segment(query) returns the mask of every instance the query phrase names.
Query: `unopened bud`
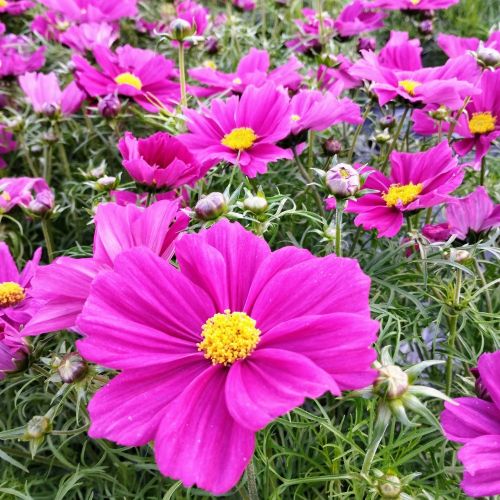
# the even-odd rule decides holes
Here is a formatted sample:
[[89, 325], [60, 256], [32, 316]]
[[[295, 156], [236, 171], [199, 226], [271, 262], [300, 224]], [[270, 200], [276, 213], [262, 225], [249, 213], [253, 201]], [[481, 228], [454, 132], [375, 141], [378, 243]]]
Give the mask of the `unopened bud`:
[[59, 109], [57, 105], [50, 103], [45, 103], [42, 107], [42, 114], [48, 117], [53, 117], [58, 113]]
[[181, 42], [195, 33], [196, 28], [187, 21], [180, 18], [178, 18], [170, 23], [170, 35], [171, 39]]
[[429, 116], [435, 120], [438, 121], [443, 121], [449, 118], [450, 114], [450, 110], [445, 106], [439, 106], [437, 109], [429, 112]]
[[407, 390], [409, 386], [409, 382], [408, 375], [399, 367], [395, 365], [386, 365], [388, 366], [383, 366], [378, 369], [378, 375], [375, 381], [374, 386], [375, 391], [385, 396], [389, 399], [396, 399], [403, 395]]
[[117, 180], [116, 177], [112, 176], [103, 176], [97, 180], [95, 184], [97, 189], [100, 190], [110, 190], [115, 188], [117, 184]]
[[59, 139], [57, 135], [55, 134], [53, 130], [48, 130], [42, 134], [42, 138], [45, 143], [48, 144], [53, 144], [57, 143]]
[[360, 50], [375, 51], [376, 47], [376, 39], [372, 37], [360, 37], [358, 41], [357, 47], [357, 51], [360, 52], [362, 51]]
[[121, 109], [121, 104], [119, 99], [115, 94], [111, 94], [106, 96], [99, 101], [98, 108], [99, 113], [105, 118], [112, 118], [118, 115]]
[[395, 116], [391, 115], [386, 115], [379, 119], [379, 124], [382, 129], [391, 129], [395, 126], [396, 122]]
[[250, 211], [255, 214], [258, 215], [262, 214], [267, 211], [268, 207], [268, 202], [264, 196], [256, 195], [258, 196], [250, 196], [245, 199], [243, 204], [245, 209]]
[[479, 62], [486, 67], [490, 67], [494, 68], [500, 65], [500, 52], [492, 47], [482, 47], [477, 50], [476, 56]]
[[342, 144], [337, 140], [333, 139], [329, 139], [325, 141], [324, 141], [322, 145], [324, 153], [327, 156], [334, 156], [338, 154], [342, 151]]
[[37, 439], [42, 438], [45, 434], [49, 433], [51, 429], [51, 425], [50, 421], [47, 417], [43, 416], [34, 416], [28, 423], [26, 427], [26, 431], [25, 435], [27, 439]]
[[103, 164], [99, 165], [99, 166], [92, 169], [91, 169], [89, 173], [90, 177], [97, 179], [102, 177], [105, 176], [106, 170], [106, 166]]
[[384, 131], [377, 133], [375, 136], [375, 141], [379, 144], [384, 144], [388, 143], [391, 139], [391, 135], [386, 131]]
[[58, 373], [64, 383], [73, 383], [82, 380], [88, 372], [88, 365], [79, 353], [75, 352], [70, 352], [63, 357], [58, 367]]
[[433, 32], [433, 21], [430, 19], [426, 19], [419, 24], [418, 29], [421, 34], [425, 36], [431, 35]]
[[378, 491], [382, 498], [386, 499], [390, 499], [399, 498], [402, 489], [400, 479], [396, 476], [392, 474], [384, 475], [379, 481], [378, 486]]
[[464, 263], [468, 261], [470, 259], [471, 255], [469, 251], [461, 249], [457, 249], [453, 248], [450, 250], [449, 259], [453, 262], [460, 263]]
[[357, 170], [350, 165], [345, 163], [341, 163], [334, 166], [328, 170], [325, 179], [326, 184], [330, 192], [335, 196], [341, 198], [352, 196], [360, 189], [360, 176]]
[[36, 194], [35, 198], [28, 203], [28, 209], [32, 214], [37, 215], [44, 215], [48, 213], [53, 210], [55, 201], [54, 199], [54, 195], [50, 189], [46, 189]]
[[208, 54], [213, 55], [218, 53], [219, 49], [219, 44], [218, 39], [214, 36], [210, 36], [208, 37], [207, 37], [204, 44], [205, 50]]
[[202, 198], [197, 202], [194, 209], [196, 214], [198, 218], [205, 221], [210, 220], [216, 219], [227, 211], [227, 202], [225, 197], [222, 193], [218, 192], [213, 192]]

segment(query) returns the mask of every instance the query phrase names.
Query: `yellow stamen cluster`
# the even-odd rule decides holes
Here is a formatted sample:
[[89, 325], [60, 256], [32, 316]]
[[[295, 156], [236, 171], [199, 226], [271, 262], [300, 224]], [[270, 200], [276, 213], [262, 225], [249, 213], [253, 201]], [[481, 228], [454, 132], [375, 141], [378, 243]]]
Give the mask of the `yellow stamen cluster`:
[[291, 116], [291, 120], [295, 122], [299, 121], [301, 117], [300, 116], [296, 114], [292, 114]]
[[399, 204], [406, 205], [414, 201], [422, 191], [423, 187], [422, 183], [416, 184], [411, 183], [404, 185], [396, 184], [392, 184], [389, 188], [388, 192], [383, 194], [382, 197], [386, 203], [387, 207], [392, 207]]
[[233, 84], [238, 85], [242, 84], [242, 80], [238, 77], [234, 78], [232, 82]]
[[411, 3], [414, 5], [418, 5], [421, 1], [422, 0], [410, 0], [410, 4]]
[[485, 134], [491, 132], [495, 130], [496, 121], [496, 117], [490, 112], [482, 112], [478, 113], [474, 113], [469, 121], [469, 129], [471, 133], [476, 134]]
[[0, 284], [0, 307], [10, 307], [18, 304], [25, 299], [25, 294], [24, 290], [18, 283], [12, 282], [4, 282]]
[[0, 195], [6, 202], [11, 201], [12, 198], [11, 197], [10, 193], [6, 191], [5, 191], [0, 194]]
[[8, 6], [8, 4], [7, 0], [0, 0], [0, 8], [4, 8]]
[[225, 134], [221, 142], [225, 146], [236, 151], [246, 150], [252, 147], [254, 143], [257, 139], [257, 136], [253, 130], [253, 129], [246, 127], [242, 127], [233, 129], [229, 134]]
[[204, 67], [209, 68], [213, 70], [216, 70], [217, 68], [216, 63], [212, 60], [207, 60], [203, 62]]
[[260, 331], [256, 327], [256, 322], [246, 314], [242, 312], [235, 312], [231, 313], [230, 310], [225, 310], [223, 314], [219, 313], [208, 319], [202, 328], [202, 333], [203, 341], [197, 344], [199, 350], [204, 352], [205, 358], [211, 360], [213, 364], [222, 364], [225, 366], [232, 364], [237, 360], [246, 358], [253, 352], [260, 339]]
[[141, 90], [143, 85], [141, 81], [138, 77], [133, 74], [129, 72], [124, 72], [115, 77], [115, 82], [120, 85], [128, 85], [138, 90]]
[[407, 80], [403, 80], [398, 82], [398, 86], [403, 88], [409, 95], [414, 96], [415, 94], [415, 90], [419, 85], [420, 87], [421, 83], [417, 81], [408, 79]]

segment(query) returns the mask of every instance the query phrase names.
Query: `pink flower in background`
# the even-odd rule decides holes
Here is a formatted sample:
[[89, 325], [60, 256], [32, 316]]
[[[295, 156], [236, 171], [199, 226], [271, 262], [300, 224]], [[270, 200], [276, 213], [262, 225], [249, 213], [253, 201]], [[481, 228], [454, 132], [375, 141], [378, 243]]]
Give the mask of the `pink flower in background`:
[[102, 71], [99, 71], [89, 64], [87, 60], [77, 55], [73, 56], [73, 60], [76, 66], [76, 74], [79, 84], [92, 96], [96, 97], [115, 93], [129, 97], [149, 112], [157, 112], [163, 106], [171, 110], [180, 99], [180, 88], [178, 83], [172, 80], [177, 74], [172, 61], [150, 50], [135, 48], [128, 45], [117, 48], [115, 53], [103, 46], [96, 46], [92, 52]]
[[64, 115], [69, 115], [78, 111], [87, 95], [79, 88], [75, 82], [71, 82], [62, 92], [55, 72], [46, 74], [38, 73], [27, 73], [19, 77], [19, 83], [23, 91], [36, 112], [51, 116], [56, 113], [60, 112]]
[[23, 330], [23, 335], [37, 335], [64, 329], [73, 329], [90, 290], [91, 283], [98, 273], [112, 268], [115, 259], [119, 253], [126, 249], [141, 246], [147, 247], [162, 258], [168, 260], [172, 255], [174, 242], [178, 236], [187, 226], [189, 219], [185, 214], [179, 211], [179, 201], [159, 201], [146, 208], [141, 208], [131, 204], [124, 206], [112, 203], [98, 205], [95, 221], [96, 226], [92, 258], [78, 258], [60, 257], [49, 265], [40, 268], [33, 281], [31, 295], [41, 302], [42, 306]]
[[321, 50], [320, 28], [322, 28], [323, 41], [332, 37], [334, 32], [334, 21], [325, 11], [320, 14], [315, 9], [305, 8], [301, 11], [305, 19], [296, 19], [295, 23], [299, 30], [299, 36], [285, 43], [287, 47], [300, 53], [309, 53]]
[[403, 217], [404, 213], [434, 206], [450, 200], [449, 194], [455, 190], [461, 183], [464, 175], [463, 170], [457, 163], [447, 142], [443, 141], [438, 145], [422, 153], [405, 153], [393, 152], [390, 157], [391, 167], [391, 172], [388, 178], [380, 172], [372, 170], [363, 187], [377, 192], [364, 195], [355, 201], [348, 201], [346, 211], [358, 214], [355, 220], [355, 224], [369, 230], [376, 228], [378, 232], [378, 237], [393, 237], [398, 233], [403, 223]]
[[500, 204], [496, 204], [492, 201], [484, 187], [480, 186], [473, 192], [463, 198], [455, 198], [447, 204], [446, 213], [449, 228], [452, 233], [457, 235], [460, 239], [465, 240], [470, 232], [477, 234], [489, 231], [492, 228], [500, 226]]
[[197, 486], [217, 495], [226, 492], [237, 483], [253, 454], [255, 433], [280, 416], [301, 405], [307, 397], [318, 397], [328, 391], [338, 396], [341, 391], [364, 387], [373, 382], [376, 372], [370, 368], [377, 355], [371, 346], [376, 338], [378, 323], [370, 318], [368, 298], [370, 282], [355, 260], [330, 256], [319, 258], [302, 249], [288, 247], [272, 252], [265, 240], [244, 229], [241, 225], [222, 220], [209, 229], [196, 234], [184, 235], [175, 245], [180, 270], [143, 248], [125, 252], [116, 259], [114, 270], [97, 277], [77, 326], [86, 338], [77, 342], [79, 352], [94, 363], [122, 371], [111, 382], [96, 393], [89, 405], [91, 420], [89, 435], [93, 438], [105, 438], [127, 446], [142, 446], [153, 440], [158, 467], [163, 474], [181, 480], [186, 487]]
[[255, 9], [256, 5], [256, 1], [254, 0], [232, 0], [233, 5], [236, 7], [245, 11], [250, 11]]
[[342, 122], [352, 124], [358, 124], [362, 123], [362, 119], [359, 105], [348, 98], [337, 99], [329, 92], [323, 93], [319, 91], [311, 90], [302, 90], [292, 97], [290, 104], [292, 127], [291, 132], [295, 135], [305, 130], [323, 131], [334, 125]]
[[270, 71], [270, 59], [268, 51], [251, 48], [248, 54], [241, 59], [235, 73], [225, 73], [210, 67], [196, 68], [189, 70], [189, 76], [205, 85], [206, 87], [193, 89], [194, 94], [200, 96], [209, 96], [221, 92], [230, 91], [240, 94], [250, 85], [259, 87], [270, 81], [277, 86], [281, 85], [293, 89], [297, 89], [302, 81], [302, 77], [297, 71], [303, 66], [295, 57], [291, 57], [287, 63]]
[[26, 324], [38, 308], [38, 302], [30, 296], [30, 289], [31, 281], [38, 267], [41, 256], [41, 247], [35, 252], [31, 261], [27, 262], [23, 270], [19, 272], [15, 262], [6, 243], [0, 241], [0, 322], [5, 322], [16, 328], [20, 325]]
[[[130, 204], [146, 208], [147, 204], [148, 193], [142, 193], [140, 194], [136, 192], [128, 190], [112, 190], [110, 194], [111, 201], [115, 202], [118, 205], [123, 206]], [[183, 188], [180, 195], [173, 191], [158, 193], [156, 193], [155, 197], [157, 201], [166, 200], [174, 201], [175, 200], [181, 200], [181, 206], [190, 202], [189, 193]]]
[[102, 22], [100, 23], [87, 23], [71, 26], [59, 36], [59, 40], [62, 44], [66, 45], [78, 52], [83, 53], [87, 50], [93, 50], [96, 46], [101, 45], [109, 48], [119, 37], [119, 33], [116, 27], [107, 23]]
[[203, 35], [208, 25], [210, 10], [193, 0], [183, 0], [181, 1], [177, 0], [175, 3], [176, 13], [177, 17], [185, 20], [191, 24], [191, 26], [196, 26], [196, 35], [200, 36]]
[[385, 67], [397, 70], [403, 70], [411, 71], [423, 69], [421, 54], [422, 50], [419, 39], [410, 39], [407, 32], [391, 31], [389, 40], [381, 50], [377, 57], [379, 64]]
[[207, 161], [211, 160], [215, 162], [226, 161], [240, 168], [247, 176], [252, 177], [267, 172], [267, 164], [284, 158], [291, 159], [291, 152], [278, 147], [276, 143], [290, 134], [292, 121], [288, 95], [283, 91], [278, 89], [270, 82], [261, 87], [248, 86], [240, 97], [233, 96], [226, 100], [216, 99], [212, 101], [210, 109], [203, 108], [199, 111], [184, 109], [189, 133], [178, 137], [194, 155], [199, 155]]
[[339, 15], [334, 22], [334, 28], [342, 37], [350, 37], [363, 33], [379, 29], [384, 25], [383, 21], [386, 16], [384, 13], [366, 9], [364, 0], [353, 0], [343, 8]]
[[19, 177], [14, 178], [0, 178], [0, 214], [8, 212], [17, 206], [27, 208], [32, 201], [40, 194], [50, 190], [45, 179], [41, 178]]
[[441, 422], [445, 435], [449, 440], [464, 444], [458, 453], [458, 459], [464, 464], [464, 474], [461, 486], [466, 495], [474, 497], [491, 496], [500, 494], [500, 350], [493, 353], [486, 353], [481, 355], [478, 362], [478, 368], [482, 385], [485, 389], [487, 399], [468, 397], [455, 398], [454, 403], [446, 402], [445, 409], [441, 415]]
[[171, 190], [184, 185], [192, 185], [203, 176], [211, 165], [202, 166], [185, 146], [177, 138], [162, 132], [158, 132], [150, 137], [138, 139], [133, 136], [130, 132], [126, 132], [124, 137], [120, 140], [118, 147], [123, 157], [123, 166], [136, 182], [147, 185]]
[[17, 146], [16, 142], [14, 139], [14, 135], [2, 125], [0, 125], [0, 169], [4, 169], [7, 165], [5, 161], [2, 157], [2, 155], [5, 155], [15, 150]]
[[0, 14], [4, 13], [10, 15], [19, 15], [32, 8], [35, 4], [34, 2], [27, 0], [2, 0], [0, 3]]
[[333, 93], [333, 95], [338, 96], [345, 90], [361, 86], [363, 82], [361, 78], [356, 77], [350, 73], [350, 69], [354, 64], [347, 58], [341, 54], [336, 56], [336, 64], [332, 67], [328, 67], [324, 65], [319, 65], [317, 73], [317, 79], [321, 88], [326, 89]]
[[0, 381], [4, 379], [6, 375], [10, 372], [16, 371], [26, 358], [29, 352], [29, 349], [25, 341], [16, 328], [0, 320]]
[[36, 71], [45, 63], [45, 47], [36, 47], [32, 41], [28, 37], [11, 34], [2, 36], [2, 32], [0, 29], [0, 77], [13, 76], [21, 75], [29, 71]]
[[366, 0], [364, 5], [368, 8], [375, 8], [373, 7], [383, 8], [389, 10], [431, 10], [446, 9], [458, 3], [461, 0]]
[[464, 38], [449, 34], [440, 33], [437, 38], [437, 43], [446, 55], [451, 58], [460, 56], [472, 51], [474, 52], [478, 50], [482, 43], [484, 47], [496, 49], [495, 50], [500, 51], [500, 31], [494, 31], [485, 42], [483, 42], [477, 38]]
[[446, 241], [451, 237], [452, 233], [448, 224], [449, 223], [441, 223], [439, 224], [431, 225], [429, 224], [424, 226], [421, 231], [423, 236], [428, 239], [431, 243], [438, 242], [442, 242]]

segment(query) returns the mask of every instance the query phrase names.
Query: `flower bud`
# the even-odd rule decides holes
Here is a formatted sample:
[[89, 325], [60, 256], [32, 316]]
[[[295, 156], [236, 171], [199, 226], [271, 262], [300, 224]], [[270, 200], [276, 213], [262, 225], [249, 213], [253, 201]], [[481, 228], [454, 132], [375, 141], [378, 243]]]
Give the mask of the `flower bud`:
[[450, 114], [450, 110], [445, 106], [439, 106], [437, 109], [429, 112], [429, 116], [435, 120], [438, 121], [443, 121], [449, 118]]
[[338, 154], [342, 151], [342, 145], [339, 141], [332, 138], [323, 142], [322, 146], [323, 148], [324, 154], [327, 156], [334, 156]]
[[375, 51], [376, 47], [376, 39], [372, 37], [360, 37], [357, 44], [357, 51], [360, 52], [363, 50], [371, 51]]
[[110, 190], [115, 188], [117, 184], [117, 180], [116, 177], [112, 176], [104, 176], [96, 180], [95, 185], [96, 189], [101, 190]]
[[46, 189], [36, 194], [35, 198], [30, 201], [28, 205], [28, 209], [32, 214], [37, 215], [44, 215], [52, 211], [54, 207], [55, 200], [54, 199], [54, 195], [50, 189]]
[[391, 129], [395, 126], [396, 122], [395, 116], [391, 115], [386, 115], [379, 119], [379, 124], [382, 129]]
[[105, 118], [113, 118], [118, 115], [121, 109], [121, 104], [119, 98], [113, 94], [109, 94], [100, 100], [98, 104], [98, 110], [101, 116]]
[[47, 417], [43, 416], [34, 416], [28, 423], [26, 427], [25, 437], [28, 439], [38, 439], [42, 438], [45, 434], [49, 433], [51, 429], [51, 425], [50, 421]]
[[378, 483], [378, 491], [383, 499], [388, 499], [399, 498], [402, 489], [400, 479], [396, 476], [392, 474], [387, 474], [380, 479]]
[[383, 131], [378, 133], [374, 136], [375, 140], [378, 144], [385, 144], [391, 140], [391, 136], [387, 131]]
[[58, 113], [59, 109], [57, 105], [50, 103], [45, 103], [42, 107], [42, 114], [48, 117], [53, 117]]
[[325, 180], [327, 186], [330, 192], [335, 196], [341, 198], [352, 196], [360, 189], [360, 176], [357, 170], [348, 164], [342, 163], [334, 166], [328, 170]]
[[218, 39], [214, 36], [211, 36], [207, 37], [204, 43], [205, 50], [208, 54], [213, 55], [217, 54], [219, 50]]
[[433, 31], [433, 21], [430, 19], [426, 19], [419, 24], [418, 29], [421, 34], [425, 36], [432, 35]]
[[105, 176], [106, 171], [106, 167], [105, 164], [102, 164], [90, 170], [89, 175], [91, 177], [97, 179], [102, 177]]
[[464, 263], [468, 261], [470, 259], [471, 255], [469, 251], [462, 249], [458, 249], [452, 248], [450, 251], [449, 258], [452, 262], [461, 263], [459, 264]]
[[48, 130], [42, 134], [42, 139], [45, 143], [50, 145], [53, 144], [57, 143], [59, 139], [57, 135], [55, 134], [53, 130]]
[[500, 52], [492, 47], [481, 47], [476, 51], [476, 56], [478, 60], [483, 66], [490, 67], [494, 68], [500, 65]]
[[243, 204], [245, 209], [250, 211], [255, 214], [258, 215], [262, 214], [267, 211], [268, 207], [268, 203], [265, 197], [260, 195], [250, 196], [245, 199]]
[[321, 55], [321, 63], [330, 68], [335, 68], [339, 66], [340, 65], [340, 61], [338, 59], [335, 54], [327, 53]]
[[196, 32], [196, 28], [187, 21], [180, 18], [178, 18], [170, 23], [170, 35], [171, 39], [182, 42], [187, 38], [191, 36]]
[[58, 367], [58, 373], [64, 383], [73, 383], [82, 380], [88, 372], [88, 365], [78, 352], [70, 352], [63, 357]]
[[375, 391], [386, 396], [389, 399], [396, 399], [403, 395], [407, 390], [409, 386], [409, 382], [408, 375], [399, 367], [395, 365], [388, 365], [386, 366], [381, 366], [378, 370], [378, 375], [375, 381], [374, 386]]
[[222, 193], [218, 192], [213, 192], [201, 198], [196, 204], [194, 209], [196, 214], [199, 219], [206, 221], [216, 219], [227, 211], [227, 202], [225, 197]]
[[4, 109], [8, 104], [8, 98], [6, 94], [0, 93], [0, 109]]

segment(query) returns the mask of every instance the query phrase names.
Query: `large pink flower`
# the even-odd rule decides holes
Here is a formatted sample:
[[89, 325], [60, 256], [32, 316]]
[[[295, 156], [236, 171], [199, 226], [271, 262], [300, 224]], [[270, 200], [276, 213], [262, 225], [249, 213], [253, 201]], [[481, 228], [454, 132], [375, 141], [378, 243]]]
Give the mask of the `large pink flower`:
[[0, 2], [0, 14], [5, 13], [11, 15], [19, 15], [31, 8], [34, 7], [35, 3], [31, 1], [27, 0], [11, 0], [5, 1]]
[[77, 55], [73, 56], [73, 60], [76, 66], [76, 74], [79, 84], [92, 96], [102, 96], [115, 93], [130, 97], [145, 109], [152, 112], [157, 112], [163, 106], [171, 110], [180, 99], [180, 88], [178, 83], [172, 80], [177, 74], [172, 61], [150, 50], [135, 48], [128, 45], [116, 48], [115, 54], [105, 46], [94, 47], [93, 54], [103, 72], [99, 71], [89, 64], [87, 60]]
[[77, 317], [80, 313], [90, 290], [91, 283], [98, 273], [112, 268], [115, 259], [121, 251], [140, 246], [145, 246], [164, 259], [169, 259], [172, 255], [174, 242], [180, 231], [185, 230], [189, 218], [178, 210], [179, 201], [158, 201], [145, 209], [129, 204], [122, 206], [112, 203], [100, 204], [95, 217], [96, 229], [94, 239], [94, 250], [92, 258], [80, 258], [60, 257], [50, 264], [39, 269], [32, 283], [31, 295], [42, 303], [41, 307], [22, 331], [23, 335], [37, 335], [64, 329], [74, 328]]
[[465, 397], [454, 400], [455, 404], [445, 402], [445, 409], [441, 415], [441, 421], [446, 437], [450, 440], [465, 444], [457, 455], [459, 459], [464, 465], [465, 472], [461, 486], [466, 494], [473, 497], [492, 496], [500, 494], [500, 350], [493, 353], [485, 353], [479, 358], [478, 365], [481, 385], [486, 389], [486, 399]]
[[137, 12], [137, 0], [122, 0], [118, 1], [114, 0], [37, 0], [41, 3], [53, 11], [62, 15], [67, 21], [86, 22], [105, 22], [118, 21], [123, 18], [136, 16]]
[[292, 121], [288, 95], [283, 91], [270, 82], [258, 88], [251, 86], [245, 89], [241, 97], [233, 96], [226, 100], [216, 99], [212, 101], [210, 109], [202, 108], [199, 112], [186, 109], [187, 125], [190, 133], [178, 137], [194, 155], [199, 155], [206, 160], [226, 161], [239, 167], [247, 176], [252, 177], [267, 171], [267, 164], [283, 158], [291, 159], [291, 152], [280, 148], [275, 144], [290, 133]]
[[446, 9], [458, 3], [461, 0], [366, 0], [364, 5], [368, 8], [372, 8], [377, 7], [389, 10], [431, 10]]
[[459, 37], [455, 35], [440, 33], [437, 38], [437, 42], [439, 46], [445, 53], [450, 58], [463, 55], [470, 51], [476, 51], [483, 44], [484, 47], [491, 48], [500, 51], [500, 31], [494, 31], [485, 42], [483, 42], [477, 38], [469, 38]]
[[[36, 71], [45, 63], [45, 47], [36, 47], [32, 41], [28, 37], [11, 34], [3, 36], [1, 28], [0, 31], [0, 77], [20, 75], [28, 71]], [[0, 22], [0, 29], [2, 26]]]
[[96, 46], [101, 45], [109, 48], [119, 37], [119, 32], [115, 26], [104, 22], [97, 23], [86, 23], [71, 26], [59, 36], [59, 41], [78, 52], [83, 53], [87, 50], [93, 50]]
[[215, 494], [224, 493], [236, 484], [253, 454], [255, 433], [276, 418], [302, 404], [307, 397], [317, 398], [327, 391], [339, 396], [341, 391], [364, 387], [374, 380], [374, 372], [370, 367], [376, 355], [371, 346], [376, 337], [378, 323], [370, 319], [368, 297], [370, 280], [361, 271], [356, 261], [332, 256], [317, 258], [305, 250], [289, 247], [272, 252], [264, 240], [245, 230], [241, 225], [223, 220], [200, 234], [184, 235], [175, 246], [180, 270], [143, 248], [125, 252], [116, 259], [114, 270], [97, 278], [77, 326], [86, 337], [78, 343], [78, 350], [89, 360], [122, 372], [96, 394], [89, 404], [92, 425], [88, 433], [94, 438], [106, 438], [124, 445], [142, 446], [154, 439], [156, 459], [161, 473], [181, 480], [186, 487], [196, 485]]
[[39, 196], [45, 196], [49, 192], [53, 199], [53, 194], [47, 184], [45, 179], [41, 178], [19, 177], [14, 178], [0, 178], [0, 214], [7, 213], [16, 206], [27, 207]]
[[355, 201], [349, 201], [346, 210], [358, 214], [355, 220], [355, 224], [368, 230], [374, 228], [378, 229], [378, 237], [391, 237], [396, 235], [402, 226], [404, 213], [434, 206], [450, 200], [449, 194], [455, 190], [461, 183], [464, 175], [463, 170], [457, 163], [447, 142], [443, 142], [423, 153], [405, 153], [393, 152], [390, 157], [391, 165], [391, 172], [388, 178], [380, 172], [373, 170], [368, 177], [364, 187], [376, 191], [361, 197]]

